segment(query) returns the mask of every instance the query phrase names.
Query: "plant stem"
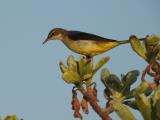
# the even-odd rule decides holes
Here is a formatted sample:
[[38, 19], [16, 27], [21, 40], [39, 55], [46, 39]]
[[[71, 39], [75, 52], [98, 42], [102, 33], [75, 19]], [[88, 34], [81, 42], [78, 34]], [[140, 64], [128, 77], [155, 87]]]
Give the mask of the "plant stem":
[[135, 116], [131, 113], [127, 106], [123, 105], [121, 102], [112, 100], [110, 103], [111, 106], [113, 106], [113, 108], [119, 117], [123, 120], [136, 120]]
[[[89, 103], [93, 109], [102, 119], [103, 120], [112, 120], [110, 116], [109, 115], [110, 111], [108, 111], [105, 109], [101, 108], [99, 104], [97, 102], [97, 98], [93, 95], [93, 91], [91, 87], [92, 79], [92, 77], [86, 80], [86, 88], [85, 90], [81, 83], [80, 87], [79, 85], [79, 89], [81, 93], [82, 93], [84, 97]], [[92, 68], [91, 68], [93, 71], [93, 57], [87, 56], [86, 55], [87, 63], [87, 64], [91, 64]], [[92, 70], [91, 72], [93, 72]]]
[[[91, 64], [91, 68], [92, 67], [91, 69], [93, 70], [93, 57], [87, 56], [86, 55], [87, 63], [87, 64]], [[87, 85], [87, 89], [91, 89], [91, 86], [90, 86], [92, 82], [92, 77], [87, 80], [86, 81]], [[92, 70], [91, 72], [93, 72]]]
[[93, 90], [89, 89], [84, 93], [83, 94], [85, 98], [90, 104], [93, 109], [102, 119], [103, 120], [112, 120], [110, 116], [109, 116], [107, 111], [105, 109], [101, 108], [99, 104], [97, 103], [97, 99], [94, 95], [93, 97], [92, 91]]

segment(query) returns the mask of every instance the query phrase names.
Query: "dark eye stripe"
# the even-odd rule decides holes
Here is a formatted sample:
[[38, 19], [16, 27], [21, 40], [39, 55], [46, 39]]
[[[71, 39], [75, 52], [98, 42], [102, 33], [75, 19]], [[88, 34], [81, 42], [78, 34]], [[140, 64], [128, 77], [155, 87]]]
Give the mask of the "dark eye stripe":
[[54, 30], [52, 30], [48, 33], [51, 34], [52, 34], [56, 31]]

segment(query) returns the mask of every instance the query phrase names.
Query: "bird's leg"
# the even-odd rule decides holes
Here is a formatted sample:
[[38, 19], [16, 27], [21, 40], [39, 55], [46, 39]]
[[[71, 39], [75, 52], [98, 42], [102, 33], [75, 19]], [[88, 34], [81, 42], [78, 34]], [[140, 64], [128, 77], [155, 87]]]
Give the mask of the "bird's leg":
[[[93, 69], [93, 57], [91, 56], [86, 56], [87, 61], [86, 64], [91, 64], [91, 66], [92, 68], [90, 69]], [[86, 80], [87, 85], [87, 89], [91, 89], [91, 85], [90, 87], [92, 81], [92, 77]], [[93, 72], [94, 71], [92, 71], [92, 72]], [[91, 72], [91, 74], [92, 74], [92, 73]]]
[[86, 57], [87, 60], [86, 64], [90, 64], [89, 63], [93, 62], [93, 57], [88, 55]]

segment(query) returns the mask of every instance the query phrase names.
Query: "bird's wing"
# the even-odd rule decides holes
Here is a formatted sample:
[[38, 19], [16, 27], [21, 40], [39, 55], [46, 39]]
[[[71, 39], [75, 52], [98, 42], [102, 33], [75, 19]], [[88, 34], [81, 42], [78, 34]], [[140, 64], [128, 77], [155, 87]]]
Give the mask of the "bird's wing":
[[68, 37], [73, 40], [77, 41], [78, 40], [86, 40], [99, 41], [104, 41], [102, 42], [107, 41], [116, 41], [116, 40], [104, 38], [97, 35], [96, 35], [89, 33], [82, 32], [78, 31], [69, 31], [68, 33]]

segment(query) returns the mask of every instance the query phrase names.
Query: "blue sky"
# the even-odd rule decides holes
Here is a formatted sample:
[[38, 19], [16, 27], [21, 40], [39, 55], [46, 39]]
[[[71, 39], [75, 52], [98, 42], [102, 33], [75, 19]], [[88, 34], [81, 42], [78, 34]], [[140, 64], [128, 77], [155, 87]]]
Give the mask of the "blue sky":
[[[84, 31], [97, 34], [104, 37], [117, 39], [118, 40], [128, 39], [130, 35], [134, 34], [140, 37], [153, 34], [160, 34], [160, 13], [159, 15], [160, 7], [160, 1], [158, 0], [114, 0], [42, 0], [0, 0], [0, 53], [0, 115], [3, 117], [8, 114], [17, 114], [20, 118], [24, 118], [26, 120], [42, 120], [46, 119], [73, 120], [70, 102], [71, 102], [71, 92], [72, 86], [65, 83], [61, 79], [61, 73], [58, 65], [60, 60], [65, 61], [69, 55], [73, 55], [79, 59], [79, 55], [68, 50], [60, 41], [50, 42], [44, 46], [42, 43], [51, 29], [57, 27], [62, 27], [67, 29]], [[143, 70], [146, 64], [143, 59], [137, 56], [132, 50], [129, 44], [126, 44], [118, 47], [108, 52], [96, 57], [95, 61], [104, 56], [110, 56], [111, 58], [110, 62], [106, 64], [106, 67], [110, 69], [111, 72], [119, 75], [133, 69]], [[100, 103], [103, 107], [105, 103], [103, 92], [104, 87], [99, 79], [99, 73], [94, 78], [98, 85], [98, 94], [100, 99]], [[89, 116], [84, 115], [84, 119], [101, 120], [90, 108], [90, 112]], [[138, 119], [140, 120], [140, 113], [133, 111]], [[113, 120], [118, 120], [116, 114], [112, 114]]]

